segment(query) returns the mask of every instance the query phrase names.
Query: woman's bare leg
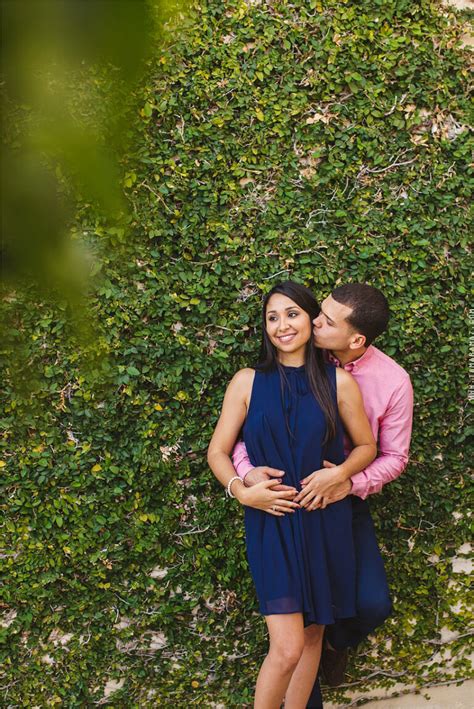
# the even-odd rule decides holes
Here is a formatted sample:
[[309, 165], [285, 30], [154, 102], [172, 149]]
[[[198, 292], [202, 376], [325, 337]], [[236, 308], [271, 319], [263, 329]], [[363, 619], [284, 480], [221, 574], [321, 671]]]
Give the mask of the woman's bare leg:
[[297, 666], [304, 648], [305, 640], [303, 617], [301, 613], [293, 613], [291, 614], [268, 615], [264, 617], [269, 631], [270, 645], [269, 651], [260, 669], [256, 685], [254, 705], [254, 709], [279, 709], [293, 673]]
[[304, 634], [305, 640], [303, 652], [291, 678], [285, 697], [285, 709], [305, 709], [308, 700], [310, 696], [317, 675], [321, 654], [324, 625], [311, 624], [304, 629]]

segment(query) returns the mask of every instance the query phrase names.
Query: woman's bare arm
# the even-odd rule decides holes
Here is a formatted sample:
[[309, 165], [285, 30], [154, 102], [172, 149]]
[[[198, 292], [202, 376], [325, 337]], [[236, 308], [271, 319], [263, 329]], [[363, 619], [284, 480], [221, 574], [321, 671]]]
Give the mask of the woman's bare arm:
[[[254, 370], [247, 368], [238, 371], [231, 380], [225, 393], [221, 413], [209, 445], [207, 455], [208, 463], [216, 478], [226, 487], [229, 480], [236, 475], [235, 470], [230, 459], [230, 455], [240, 430], [245, 420], [247, 411], [247, 402], [249, 398], [254, 375]], [[233, 486], [233, 494], [238, 498], [239, 488], [244, 486], [236, 481]]]
[[344, 463], [339, 466], [340, 481], [346, 480], [362, 470], [375, 459], [377, 452], [376, 443], [364, 408], [363, 401], [358, 384], [352, 376], [342, 368], [338, 368], [336, 372], [337, 384], [337, 397], [339, 414], [345, 429], [351, 440], [354, 447]]
[[[230, 454], [232, 450], [239, 432], [246, 418], [248, 404], [255, 374], [254, 370], [247, 368], [236, 373], [228, 386], [225, 394], [221, 413], [208, 448], [207, 458], [209, 466], [217, 479], [225, 486], [236, 473], [230, 458]], [[290, 512], [299, 506], [291, 501], [297, 490], [286, 490], [274, 491], [270, 488], [279, 485], [280, 481], [275, 478], [258, 483], [250, 488], [245, 487], [242, 481], [235, 481], [232, 486], [232, 493], [242, 504], [264, 510], [276, 516], [281, 516], [286, 512]], [[279, 508], [274, 511], [273, 507]]]

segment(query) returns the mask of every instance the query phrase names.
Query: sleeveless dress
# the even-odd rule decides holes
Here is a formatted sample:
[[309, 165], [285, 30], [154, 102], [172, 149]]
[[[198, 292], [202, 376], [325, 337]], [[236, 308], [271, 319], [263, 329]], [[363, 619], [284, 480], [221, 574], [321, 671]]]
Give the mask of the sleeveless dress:
[[[356, 616], [356, 568], [352, 528], [352, 500], [349, 495], [341, 501], [331, 504], [324, 510], [307, 511], [303, 508], [279, 517], [248, 506], [244, 507], [247, 557], [258, 598], [260, 612], [264, 615], [302, 612], [305, 627], [313, 623], [328, 625], [340, 618]], [[264, 372], [256, 369], [248, 412], [243, 428], [243, 436], [249, 458], [254, 466], [266, 465], [285, 471], [282, 482], [301, 490], [300, 480], [322, 467], [323, 458], [339, 464], [345, 460], [341, 421], [337, 418], [337, 435], [328, 445], [322, 446], [326, 425], [323, 413], [310, 388], [305, 366], [295, 367], [281, 365], [283, 370], [282, 382], [277, 368]], [[336, 367], [328, 362], [326, 366], [335, 402], [336, 398]]]

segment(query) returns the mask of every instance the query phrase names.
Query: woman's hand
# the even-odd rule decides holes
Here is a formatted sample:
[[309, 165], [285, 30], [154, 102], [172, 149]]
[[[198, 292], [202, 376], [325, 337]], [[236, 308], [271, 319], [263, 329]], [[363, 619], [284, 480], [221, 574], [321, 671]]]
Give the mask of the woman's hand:
[[320, 507], [324, 498], [329, 499], [337, 496], [339, 485], [345, 481], [343, 474], [343, 469], [339, 466], [335, 465], [329, 469], [325, 468], [315, 471], [301, 481], [302, 489], [295, 498], [295, 502], [300, 502], [302, 508], [311, 511]]
[[327, 505], [341, 500], [351, 493], [352, 483], [351, 479], [340, 480], [340, 475], [337, 471], [338, 465], [325, 460], [323, 462], [325, 470], [330, 470], [335, 471], [335, 476], [333, 482], [327, 477], [325, 481], [321, 476], [317, 480], [313, 480], [313, 476], [322, 471], [317, 471], [301, 481], [303, 489], [299, 494], [295, 501], [303, 501], [302, 506], [308, 511], [316, 509], [325, 509]]
[[243, 505], [259, 509], [275, 516], [284, 516], [284, 514], [289, 512], [293, 513], [295, 510], [301, 508], [299, 504], [293, 501], [293, 499], [297, 493], [297, 489], [277, 490], [271, 489], [280, 485], [280, 480], [276, 479], [271, 479], [260, 482], [249, 487], [242, 485], [234, 485], [233, 493]]

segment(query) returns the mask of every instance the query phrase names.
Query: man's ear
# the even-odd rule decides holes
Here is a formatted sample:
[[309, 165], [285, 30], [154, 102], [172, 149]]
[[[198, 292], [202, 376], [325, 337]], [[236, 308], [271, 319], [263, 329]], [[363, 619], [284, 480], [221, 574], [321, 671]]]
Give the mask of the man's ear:
[[365, 336], [360, 333], [355, 333], [351, 337], [349, 345], [350, 350], [351, 349], [358, 349], [366, 346], [366, 336]]

